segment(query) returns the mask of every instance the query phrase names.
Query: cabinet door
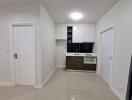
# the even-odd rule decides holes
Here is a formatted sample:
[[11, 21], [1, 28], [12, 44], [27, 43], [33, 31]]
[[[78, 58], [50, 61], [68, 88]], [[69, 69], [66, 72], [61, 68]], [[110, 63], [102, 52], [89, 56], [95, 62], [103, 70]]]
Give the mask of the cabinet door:
[[76, 26], [74, 26], [73, 29], [73, 33], [72, 37], [73, 43], [79, 43], [81, 38], [82, 38], [80, 32], [80, 27]]
[[84, 64], [83, 66], [83, 70], [96, 71], [96, 64]]
[[56, 26], [56, 39], [67, 39], [67, 26], [59, 24], [57, 25]]
[[82, 25], [84, 24], [80, 25], [73, 26], [73, 37], [72, 38], [74, 43], [78, 43], [87, 42], [94, 42], [94, 37], [95, 29], [94, 25], [84, 25], [86, 24]]
[[82, 25], [80, 28], [79, 32], [80, 36], [81, 37], [78, 37], [80, 42], [93, 42], [94, 40], [94, 26], [92, 25]]
[[79, 70], [83, 68], [83, 57], [66, 57], [66, 69]]

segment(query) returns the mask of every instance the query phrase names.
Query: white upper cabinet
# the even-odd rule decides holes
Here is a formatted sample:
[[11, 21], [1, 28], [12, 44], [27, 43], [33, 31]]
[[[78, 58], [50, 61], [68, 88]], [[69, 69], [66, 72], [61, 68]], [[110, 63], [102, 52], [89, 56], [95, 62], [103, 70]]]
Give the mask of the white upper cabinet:
[[72, 42], [75, 43], [90, 42], [94, 42], [95, 40], [95, 24], [56, 24], [56, 39], [63, 40], [67, 40], [67, 26], [73, 26], [73, 27]]
[[94, 42], [95, 30], [95, 25], [93, 24], [80, 24], [78, 25], [74, 25], [73, 28], [73, 33], [72, 42], [75, 43], [89, 42]]
[[61, 24], [56, 24], [56, 39], [61, 39], [59, 40], [63, 39], [66, 40], [67, 38], [67, 25]]

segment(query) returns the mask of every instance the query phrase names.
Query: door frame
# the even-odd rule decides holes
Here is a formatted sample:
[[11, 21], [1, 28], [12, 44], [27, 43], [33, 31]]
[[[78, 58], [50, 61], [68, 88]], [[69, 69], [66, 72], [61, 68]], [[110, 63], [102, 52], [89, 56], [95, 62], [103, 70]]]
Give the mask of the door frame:
[[34, 23], [27, 23], [17, 22], [13, 22], [15, 23], [11, 23], [10, 28], [10, 57], [11, 71], [11, 84], [12, 86], [16, 86], [16, 76], [15, 71], [16, 73], [15, 69], [15, 65], [14, 52], [15, 54], [14, 49], [14, 39], [13, 41], [14, 37], [13, 27], [16, 26], [32, 26], [34, 30], [33, 36], [34, 36], [33, 40], [34, 44], [34, 51], [35, 55], [34, 53], [35, 59], [35, 63], [34, 61], [35, 65], [35, 66], [34, 70], [35, 69], [34, 73], [35, 71], [34, 76], [34, 86], [33, 84], [34, 88], [37, 84], [36, 79], [37, 81], [36, 77], [37, 79], [36, 75], [37, 71], [36, 73], [36, 28]]
[[[99, 59], [100, 69], [101, 72], [101, 48], [102, 50], [101, 45], [101, 38], [102, 34], [103, 34], [108, 31], [114, 29], [114, 36], [113, 34], [114, 38], [113, 36], [113, 42], [112, 55], [112, 60], [111, 64], [112, 62], [111, 66], [111, 70], [110, 74], [111, 72], [110, 79], [110, 83], [107, 85], [111, 86], [112, 82], [111, 77], [112, 79], [112, 72], [114, 59], [114, 54], [115, 40], [115, 25], [111, 25], [113, 26], [110, 26], [106, 28], [101, 31], [100, 30], [99, 41], [100, 46], [98, 47], [100, 47], [99, 51], [99, 55], [100, 59], [99, 57], [100, 61]], [[101, 73], [100, 72], [100, 74], [101, 74]]]

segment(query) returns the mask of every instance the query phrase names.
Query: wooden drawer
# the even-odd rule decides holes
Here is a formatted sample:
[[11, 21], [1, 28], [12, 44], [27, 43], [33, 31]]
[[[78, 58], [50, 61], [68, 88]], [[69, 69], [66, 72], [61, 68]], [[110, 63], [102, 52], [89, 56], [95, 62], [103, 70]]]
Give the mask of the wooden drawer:
[[73, 63], [82, 64], [83, 62], [83, 57], [66, 57], [66, 62], [69, 63]]
[[96, 64], [84, 64], [83, 67], [84, 70], [96, 71]]
[[79, 61], [79, 62], [83, 61], [83, 57], [71, 57], [71, 60], [74, 61]]

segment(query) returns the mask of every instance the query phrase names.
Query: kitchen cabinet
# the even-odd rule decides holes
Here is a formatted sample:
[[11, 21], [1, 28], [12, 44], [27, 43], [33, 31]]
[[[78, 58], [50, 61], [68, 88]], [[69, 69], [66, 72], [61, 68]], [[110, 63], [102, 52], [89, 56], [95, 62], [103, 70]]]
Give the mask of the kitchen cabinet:
[[56, 28], [55, 26], [56, 30], [56, 39], [59, 40], [67, 40], [67, 28], [68, 26], [72, 26], [73, 27], [72, 34], [72, 42], [75, 43], [90, 42], [94, 42], [95, 40], [95, 24], [56, 24]]
[[89, 42], [94, 42], [94, 37], [95, 29], [94, 25], [90, 25], [85, 24], [81, 25], [77, 25], [73, 26], [73, 31], [72, 42], [75, 43]]
[[62, 24], [57, 24], [56, 27], [56, 39], [59, 40], [66, 40], [67, 38], [67, 26]]
[[70, 69], [79, 70], [83, 68], [81, 68], [83, 65], [83, 58], [81, 57], [68, 57], [67, 55], [66, 60], [66, 69]]
[[96, 64], [97, 60], [97, 57], [93, 56], [95, 57], [89, 57], [81, 56], [78, 54], [79, 55], [71, 56], [66, 56], [66, 70], [85, 70], [92, 71], [96, 71], [96, 67], [97, 63]]

